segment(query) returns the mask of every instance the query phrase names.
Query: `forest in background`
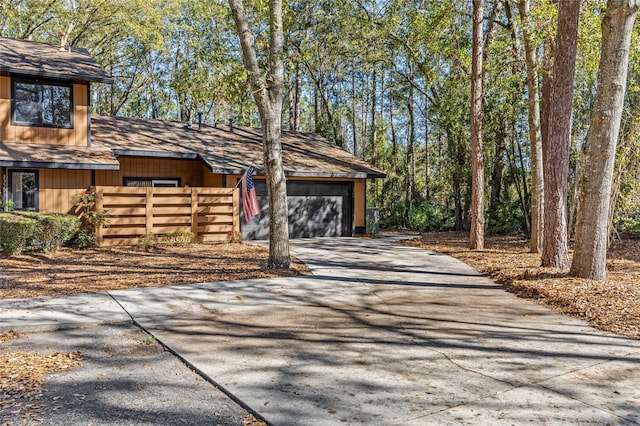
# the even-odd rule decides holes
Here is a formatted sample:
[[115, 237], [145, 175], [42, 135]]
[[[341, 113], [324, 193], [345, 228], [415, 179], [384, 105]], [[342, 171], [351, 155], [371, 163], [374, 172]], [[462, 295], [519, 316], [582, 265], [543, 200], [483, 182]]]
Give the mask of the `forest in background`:
[[[385, 171], [389, 176], [368, 186], [368, 204], [380, 207], [383, 227], [404, 227], [421, 231], [468, 229], [471, 198], [470, 132], [472, 27], [471, 2], [462, 0], [402, 1], [322, 0], [314, 1], [290, 1], [285, 4], [285, 76], [284, 129], [316, 132]], [[201, 111], [205, 121], [259, 126], [260, 120], [250, 93], [227, 0], [3, 0], [0, 4], [0, 36], [64, 44], [86, 48], [115, 79], [114, 85], [93, 85], [92, 109], [101, 114], [187, 121], [196, 119]], [[483, 146], [486, 181], [486, 220], [488, 232], [527, 235], [530, 231], [531, 153], [527, 117], [528, 93], [522, 18], [515, 0], [486, 1], [483, 37], [484, 51]], [[640, 38], [636, 29], [633, 34], [627, 92], [614, 176], [612, 225], [615, 234], [640, 235]], [[582, 150], [595, 100], [604, 0], [581, 1], [569, 179], [569, 230], [575, 224], [583, 160]], [[537, 68], [542, 82], [549, 68], [557, 18], [557, 7], [549, 0], [532, 1], [529, 19], [538, 59]], [[256, 18], [257, 46], [266, 46], [268, 29]], [[255, 18], [267, 15], [265, 2], [252, 1], [249, 11]]]

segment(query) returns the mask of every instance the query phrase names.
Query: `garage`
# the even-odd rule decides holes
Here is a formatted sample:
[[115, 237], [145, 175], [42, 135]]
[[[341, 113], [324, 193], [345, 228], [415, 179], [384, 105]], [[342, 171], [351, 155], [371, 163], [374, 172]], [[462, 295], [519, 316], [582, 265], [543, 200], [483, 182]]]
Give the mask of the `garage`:
[[[290, 238], [331, 237], [351, 236], [353, 227], [353, 182], [299, 181], [287, 181], [287, 198], [289, 213], [289, 228]], [[266, 184], [265, 180], [254, 180], [261, 213], [247, 224], [242, 213], [241, 226], [243, 240], [267, 239], [269, 235], [269, 211]]]

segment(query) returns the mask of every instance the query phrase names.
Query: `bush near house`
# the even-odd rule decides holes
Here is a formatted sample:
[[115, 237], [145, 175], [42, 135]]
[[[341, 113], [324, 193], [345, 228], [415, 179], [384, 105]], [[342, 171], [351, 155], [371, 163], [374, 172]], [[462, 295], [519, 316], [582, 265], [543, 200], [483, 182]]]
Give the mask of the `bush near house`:
[[80, 228], [80, 221], [77, 217], [72, 215], [38, 213], [32, 212], [11, 212], [9, 213], [0, 213], [0, 252], [10, 255], [15, 255], [23, 252], [50, 251], [55, 251], [62, 247], [64, 243], [73, 238]]

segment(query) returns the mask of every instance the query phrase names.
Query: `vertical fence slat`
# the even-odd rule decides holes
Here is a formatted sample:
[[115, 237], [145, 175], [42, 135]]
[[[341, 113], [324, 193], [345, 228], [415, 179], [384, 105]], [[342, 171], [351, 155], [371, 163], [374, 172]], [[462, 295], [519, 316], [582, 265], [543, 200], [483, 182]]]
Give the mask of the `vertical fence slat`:
[[[104, 210], [103, 197], [103, 189], [100, 187], [91, 187], [91, 191], [94, 192], [96, 197], [95, 202], [95, 209], [97, 214], [102, 214]], [[96, 243], [99, 248], [103, 245], [104, 227], [101, 223], [96, 230]]]
[[153, 187], [147, 187], [146, 190], [146, 233], [149, 234], [153, 233]]
[[240, 210], [239, 212], [240, 204], [240, 188], [234, 188], [232, 195], [232, 206], [233, 211], [232, 215], [233, 225], [233, 238], [240, 234]]
[[191, 231], [194, 235], [194, 238], [197, 242], [198, 238], [198, 212], [197, 214], [198, 209], [199, 193], [198, 188], [192, 187], [191, 190]]

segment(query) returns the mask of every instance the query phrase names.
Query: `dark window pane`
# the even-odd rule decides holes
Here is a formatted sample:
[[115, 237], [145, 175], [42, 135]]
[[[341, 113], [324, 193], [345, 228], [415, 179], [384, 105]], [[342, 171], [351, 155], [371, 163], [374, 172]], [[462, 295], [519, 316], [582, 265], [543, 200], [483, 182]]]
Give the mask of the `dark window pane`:
[[71, 127], [71, 111], [72, 107], [71, 96], [71, 86], [26, 82], [22, 82], [16, 81], [14, 88], [14, 109], [15, 113], [14, 117], [16, 124], [44, 125], [58, 127]]
[[37, 176], [36, 172], [22, 171], [11, 171], [11, 199], [13, 202], [13, 208], [16, 210], [37, 210], [37, 197], [38, 191]]

